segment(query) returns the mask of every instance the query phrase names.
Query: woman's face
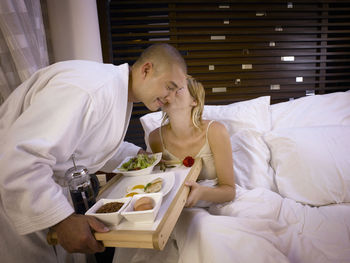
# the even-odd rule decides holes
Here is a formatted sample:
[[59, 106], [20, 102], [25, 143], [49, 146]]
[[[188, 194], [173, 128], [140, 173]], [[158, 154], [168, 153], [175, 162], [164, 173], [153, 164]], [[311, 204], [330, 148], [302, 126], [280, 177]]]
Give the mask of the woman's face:
[[162, 108], [163, 111], [169, 113], [167, 114], [171, 114], [173, 110], [174, 111], [186, 109], [188, 109], [190, 112], [193, 107], [197, 105], [196, 101], [195, 100], [191, 95], [188, 89], [187, 82], [186, 85], [176, 90], [174, 96], [172, 100], [169, 104], [164, 105]]

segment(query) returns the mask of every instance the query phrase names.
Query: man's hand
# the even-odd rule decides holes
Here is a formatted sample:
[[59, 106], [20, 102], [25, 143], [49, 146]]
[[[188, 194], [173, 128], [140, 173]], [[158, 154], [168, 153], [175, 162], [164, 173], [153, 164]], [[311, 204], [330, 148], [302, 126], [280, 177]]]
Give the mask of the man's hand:
[[106, 249], [101, 242], [96, 241], [93, 235], [93, 231], [100, 232], [108, 232], [109, 230], [103, 223], [99, 221], [95, 218], [91, 216], [80, 215], [76, 214], [73, 214], [68, 217], [53, 227], [53, 228], [57, 233], [58, 241], [61, 246], [70, 253], [75, 253], [75, 252], [92, 254], [98, 252], [102, 252]]

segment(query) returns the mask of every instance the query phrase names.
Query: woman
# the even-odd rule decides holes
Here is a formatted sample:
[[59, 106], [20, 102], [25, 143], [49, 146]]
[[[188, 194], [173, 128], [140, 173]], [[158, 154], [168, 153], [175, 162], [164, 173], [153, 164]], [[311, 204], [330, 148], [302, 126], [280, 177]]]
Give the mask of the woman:
[[221, 203], [231, 201], [235, 198], [235, 187], [233, 169], [232, 151], [228, 132], [223, 124], [215, 121], [203, 120], [202, 116], [204, 105], [205, 92], [203, 86], [189, 75], [187, 81], [187, 87], [182, 87], [176, 91], [176, 94], [171, 101], [162, 107], [164, 114], [163, 125], [150, 133], [149, 140], [150, 146], [153, 152], [163, 152], [163, 156], [164, 160], [173, 160], [181, 163], [185, 157], [190, 156], [194, 158], [202, 158], [203, 164], [203, 168], [197, 180], [213, 179], [217, 179], [217, 183], [216, 187], [210, 187], [199, 184], [196, 182], [186, 182], [191, 189], [186, 204], [187, 207], [191, 207], [197, 204], [200, 200], [208, 202]]
[[[149, 142], [153, 152], [163, 152], [163, 159], [181, 163], [185, 157], [202, 158], [203, 166], [197, 182], [186, 182], [191, 188], [186, 204], [187, 207], [197, 206], [210, 203], [222, 203], [232, 201], [235, 197], [235, 186], [234, 182], [232, 152], [229, 135], [224, 125], [216, 121], [202, 120], [205, 94], [203, 86], [189, 75], [187, 81], [187, 86], [179, 88], [171, 99], [162, 107], [164, 114], [163, 125], [150, 133]], [[199, 214], [206, 220], [212, 216], [204, 209], [200, 208], [184, 209], [175, 227], [171, 237], [168, 241], [163, 251], [144, 249], [116, 248], [113, 262], [117, 263], [132, 262], [182, 262], [183, 252], [185, 257], [188, 251], [187, 247], [197, 247], [199, 238], [190, 238], [202, 234], [195, 230], [202, 225], [199, 219], [194, 218], [198, 211], [203, 213]], [[215, 182], [215, 187], [208, 187], [199, 182], [207, 179], [209, 183]], [[210, 232], [198, 230], [203, 234], [210, 233], [211, 226], [205, 228]], [[224, 254], [220, 249], [217, 253]], [[203, 262], [201, 259], [193, 262]]]

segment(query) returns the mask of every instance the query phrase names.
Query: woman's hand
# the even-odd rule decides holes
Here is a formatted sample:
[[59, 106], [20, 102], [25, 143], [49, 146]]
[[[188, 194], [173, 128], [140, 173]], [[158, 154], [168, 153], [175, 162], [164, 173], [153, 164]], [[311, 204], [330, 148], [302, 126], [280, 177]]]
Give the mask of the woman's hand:
[[202, 199], [202, 186], [195, 182], [186, 182], [185, 185], [190, 187], [190, 192], [187, 198], [187, 200], [185, 206], [187, 207], [191, 207], [195, 205], [196, 205], [197, 202]]

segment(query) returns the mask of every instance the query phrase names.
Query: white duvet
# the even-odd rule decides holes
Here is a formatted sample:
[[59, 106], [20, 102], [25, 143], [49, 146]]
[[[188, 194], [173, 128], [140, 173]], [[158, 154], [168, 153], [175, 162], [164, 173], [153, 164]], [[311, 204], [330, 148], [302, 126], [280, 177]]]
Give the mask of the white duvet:
[[173, 232], [172, 237], [163, 251], [158, 251], [143, 249], [116, 249], [115, 262], [189, 262], [193, 263], [226, 262], [303, 262], [307, 263], [314, 262], [350, 262], [350, 204], [343, 204], [331, 205], [318, 208], [300, 204], [290, 199], [284, 198], [268, 189], [260, 188], [249, 190], [238, 187], [236, 201], [225, 205], [213, 205], [207, 210], [203, 208], [184, 209]]
[[[208, 209], [200, 208], [184, 209], [164, 250], [159, 251], [140, 249], [116, 249], [115, 262], [166, 262], [217, 263], [234, 262], [274, 262], [319, 263], [350, 262], [350, 136], [350, 92], [340, 92], [328, 94], [311, 96], [271, 105], [269, 96], [222, 106], [206, 106], [203, 117], [223, 122], [230, 132], [234, 163], [234, 171], [237, 187], [236, 199], [231, 204], [211, 205]], [[151, 113], [140, 118], [145, 131], [145, 139], [147, 144], [147, 134], [160, 125], [161, 115], [157, 113]]]

